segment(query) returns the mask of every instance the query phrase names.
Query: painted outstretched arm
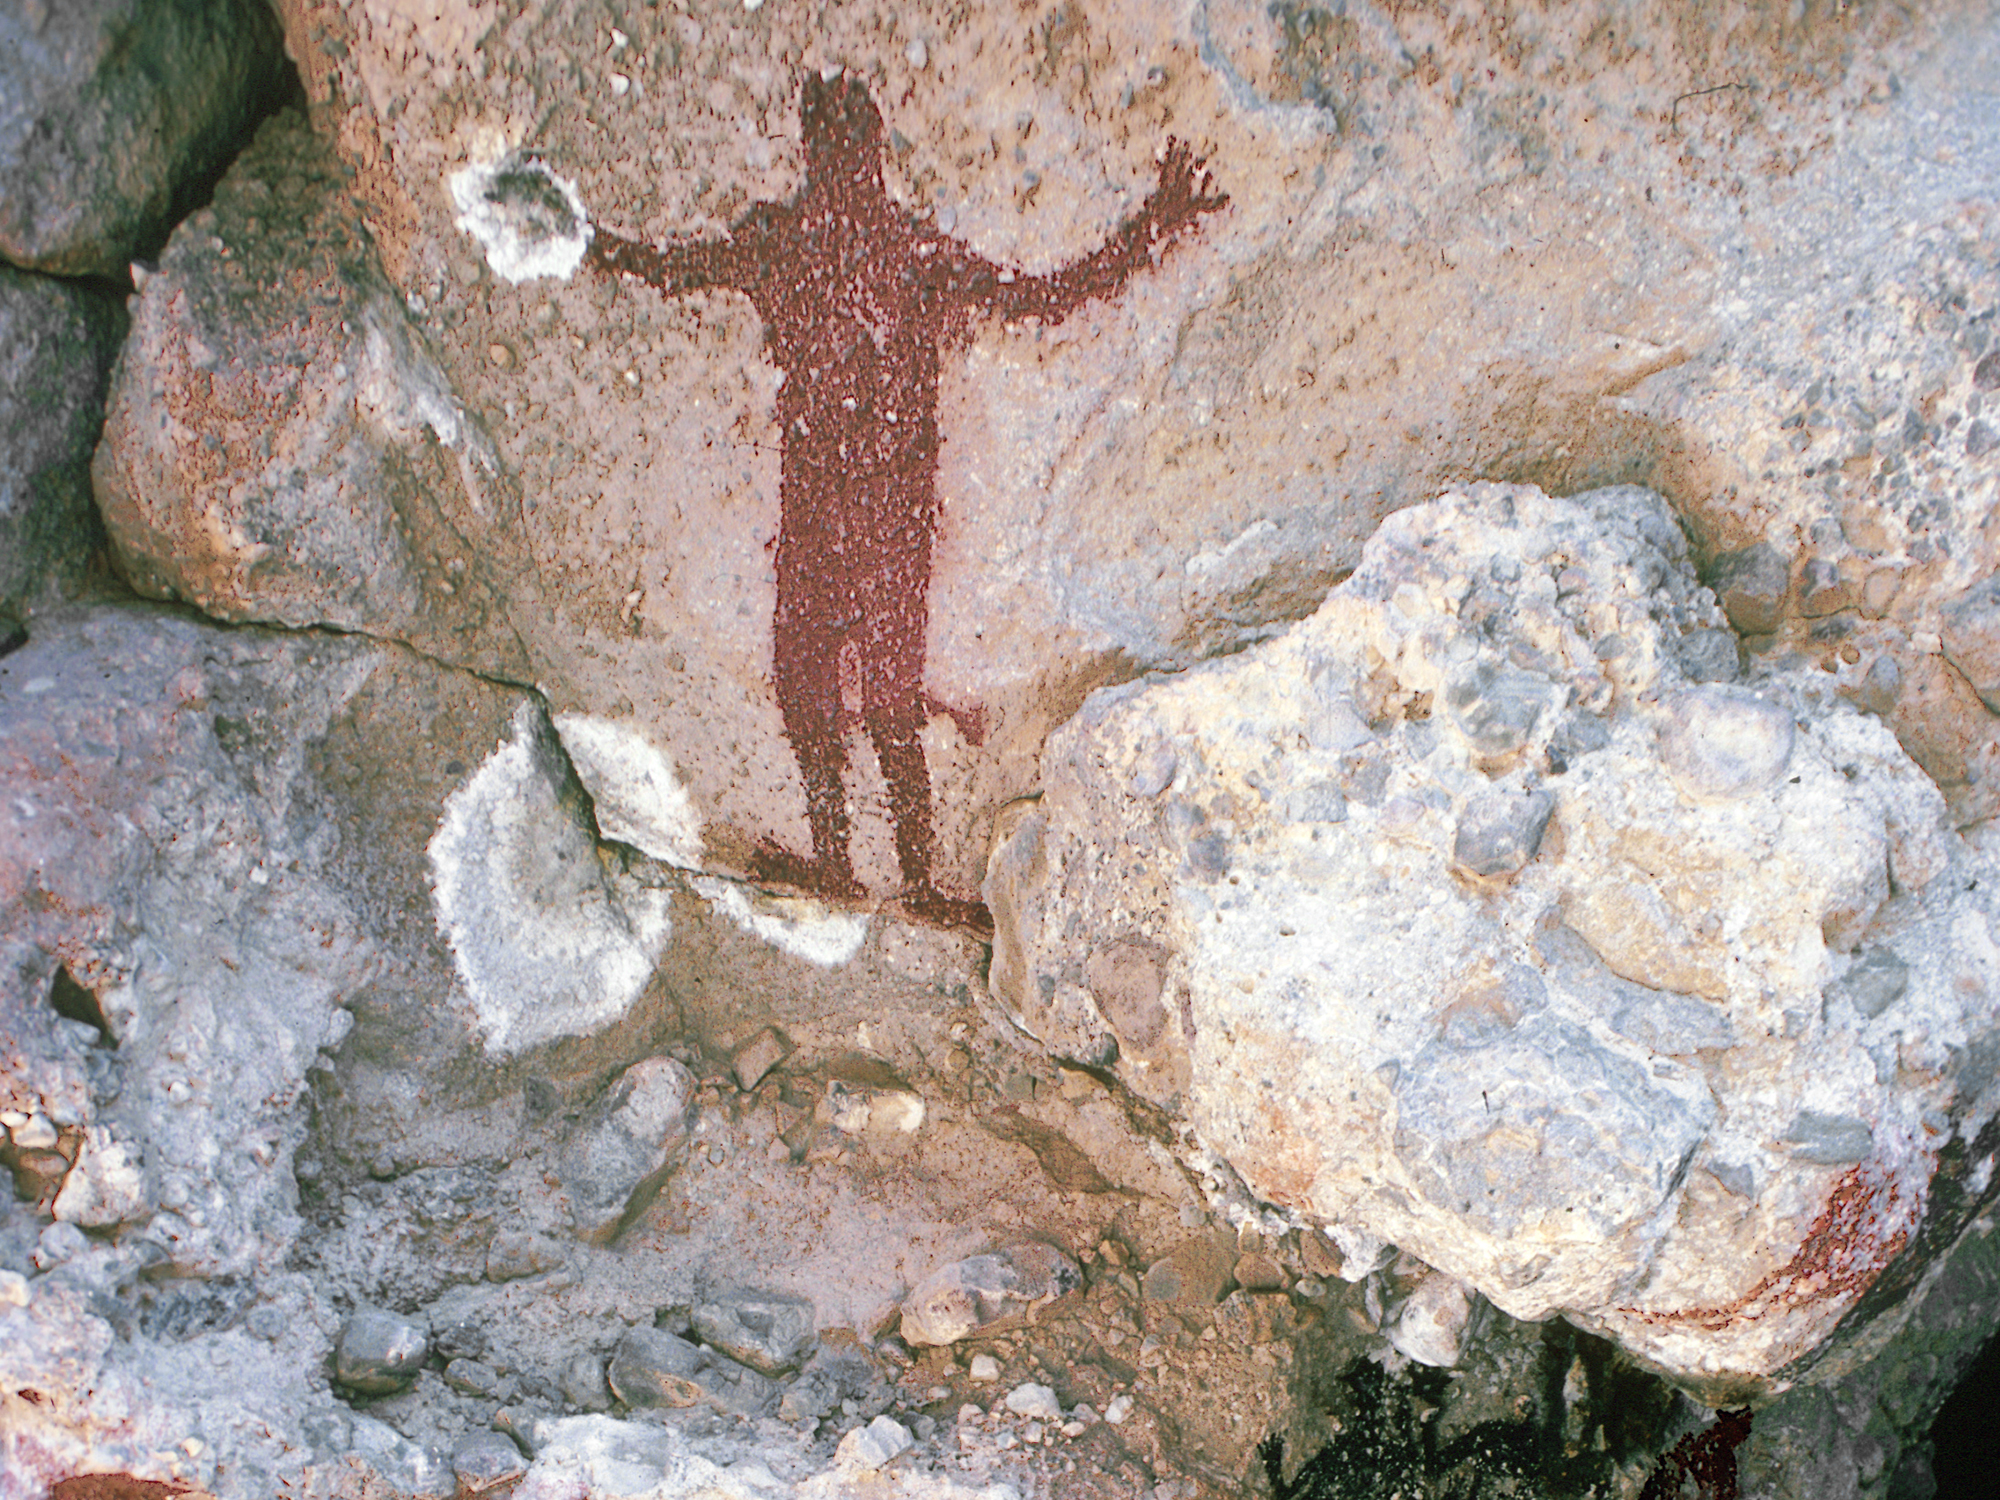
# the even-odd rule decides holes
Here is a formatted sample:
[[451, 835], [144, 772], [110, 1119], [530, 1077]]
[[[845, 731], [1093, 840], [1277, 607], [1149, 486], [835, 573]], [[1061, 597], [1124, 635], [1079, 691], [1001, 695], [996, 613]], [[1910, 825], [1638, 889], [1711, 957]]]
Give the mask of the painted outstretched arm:
[[1169, 140], [1156, 185], [1140, 207], [1098, 250], [1046, 276], [1006, 278], [1005, 271], [980, 260], [969, 271], [978, 304], [1010, 320], [1036, 318], [1053, 325], [1089, 301], [1115, 296], [1133, 273], [1150, 265], [1170, 243], [1206, 213], [1218, 211], [1229, 203], [1185, 141]]
[[657, 249], [597, 228], [587, 253], [590, 261], [607, 270], [640, 279], [670, 295], [716, 287], [748, 288], [756, 276], [761, 238], [751, 226], [741, 226], [724, 239], [676, 241]]

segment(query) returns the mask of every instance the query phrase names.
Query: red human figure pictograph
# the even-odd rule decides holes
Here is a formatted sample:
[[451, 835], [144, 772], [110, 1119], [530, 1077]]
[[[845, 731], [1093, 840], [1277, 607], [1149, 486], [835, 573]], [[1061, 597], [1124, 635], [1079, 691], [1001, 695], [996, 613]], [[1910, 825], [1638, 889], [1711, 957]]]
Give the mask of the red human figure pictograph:
[[[906, 914], [918, 920], [992, 931], [983, 904], [941, 891], [935, 878], [929, 769], [919, 735], [934, 704], [924, 686], [931, 553], [940, 516], [938, 398], [941, 349], [964, 339], [979, 315], [1054, 324], [1091, 300], [1112, 296], [1202, 215], [1226, 205], [1187, 146], [1170, 140], [1152, 193], [1100, 249], [1046, 276], [1021, 275], [980, 256], [894, 204], [882, 181], [883, 121], [861, 79], [808, 74], [801, 87], [804, 186], [790, 201], [755, 205], [721, 238], [647, 246], [598, 229], [588, 255], [603, 270], [638, 279], [671, 296], [707, 288], [732, 289], [749, 297], [765, 325], [768, 354], [784, 376], [775, 401], [782, 446], [773, 676], [785, 730], [800, 768], [812, 840], [810, 858], [767, 846], [757, 877], [840, 900], [863, 897], [849, 854], [843, 673], [859, 684], [860, 714], [888, 789]], [[976, 715], [959, 719], [976, 736]]]

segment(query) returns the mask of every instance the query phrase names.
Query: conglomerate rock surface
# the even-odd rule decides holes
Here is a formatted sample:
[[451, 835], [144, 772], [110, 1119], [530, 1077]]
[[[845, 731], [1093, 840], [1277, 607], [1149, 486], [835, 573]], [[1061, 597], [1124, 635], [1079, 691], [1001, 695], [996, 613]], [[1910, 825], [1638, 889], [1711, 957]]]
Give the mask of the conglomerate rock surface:
[[0, 1165], [0, 1500], [462, 1494], [1113, 1500], [1482, 1493], [1637, 1496], [1692, 1452], [1759, 1498], [1928, 1494], [1927, 1421], [1994, 1319], [1995, 964], [1991, 819], [1999, 809], [2000, 21], [1989, 0], [1931, 6], [1079, 4], [1016, 8], [682, 0], [661, 4], [20, 2], [1, 7], [0, 210], [0, 425]]
[[1530, 489], [1491, 487], [1399, 511], [1369, 540], [1359, 569], [1286, 636], [1224, 660], [1094, 694], [1047, 746], [1043, 797], [1012, 817], [987, 884], [998, 928], [991, 983], [1028, 1030], [1063, 1055], [1116, 1070], [1136, 1091], [1186, 1119], [1262, 1199], [1419, 1255], [1525, 1320], [1564, 1313], [1722, 1401], [1776, 1379], [1814, 1350], [1918, 1229], [1941, 1148], [1973, 1146], [1995, 1113], [1990, 1059], [2000, 1042], [1990, 865], [1951, 832], [1943, 798], [1878, 721], [1855, 712], [1816, 669], [1759, 669], [1741, 683], [1719, 606], [1695, 580], [1671, 513], [1649, 492], [1614, 488], [1556, 502]]

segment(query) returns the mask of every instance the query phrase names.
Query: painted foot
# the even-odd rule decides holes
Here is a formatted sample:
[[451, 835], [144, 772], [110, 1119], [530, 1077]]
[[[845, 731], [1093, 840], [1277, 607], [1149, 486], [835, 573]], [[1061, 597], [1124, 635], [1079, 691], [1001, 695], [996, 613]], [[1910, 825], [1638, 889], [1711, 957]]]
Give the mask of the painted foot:
[[856, 879], [844, 861], [816, 860], [801, 856], [770, 842], [760, 842], [750, 862], [751, 878], [759, 884], [780, 887], [839, 902], [855, 902], [867, 900], [868, 892]]
[[950, 716], [966, 744], [977, 747], [984, 745], [987, 727], [984, 705], [957, 707], [927, 692], [923, 695], [926, 714], [933, 716], [941, 713]]
[[983, 902], [948, 896], [928, 886], [905, 892], [894, 905], [909, 920], [926, 925], [969, 931], [984, 941], [992, 941], [995, 923]]

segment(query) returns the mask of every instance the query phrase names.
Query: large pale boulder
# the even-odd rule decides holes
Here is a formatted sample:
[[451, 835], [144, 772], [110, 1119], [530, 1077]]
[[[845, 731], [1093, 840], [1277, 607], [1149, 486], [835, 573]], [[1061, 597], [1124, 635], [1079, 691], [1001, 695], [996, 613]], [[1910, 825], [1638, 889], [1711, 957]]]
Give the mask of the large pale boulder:
[[1237, 656], [1095, 694], [1048, 746], [1043, 795], [1008, 821], [985, 887], [998, 927], [991, 982], [1024, 1027], [1060, 1053], [1117, 1071], [1141, 1094], [1175, 1112], [1260, 1195], [1307, 1218], [1360, 1229], [1421, 1256], [1522, 1319], [1565, 1313], [1712, 1395], [1764, 1387], [1819, 1344], [1920, 1229], [1933, 1170], [1955, 1131], [1970, 1143], [1994, 1105], [1961, 1066], [2000, 1032], [1989, 871], [1949, 830], [1943, 798], [1880, 724], [1847, 707], [1820, 674], [1790, 669], [1731, 683], [1693, 681], [1687, 661], [1722, 617], [1664, 503], [1633, 487], [1553, 501], [1532, 488], [1476, 487], [1392, 516], [1321, 610], [1282, 637]]

